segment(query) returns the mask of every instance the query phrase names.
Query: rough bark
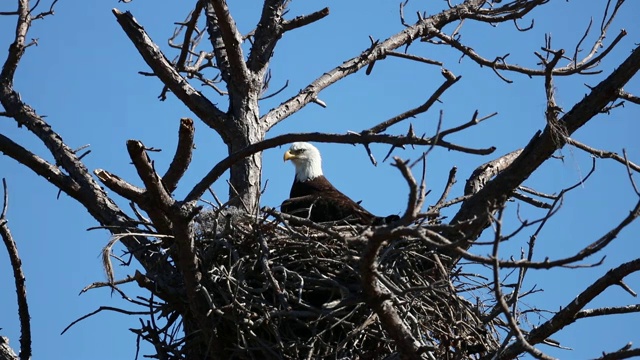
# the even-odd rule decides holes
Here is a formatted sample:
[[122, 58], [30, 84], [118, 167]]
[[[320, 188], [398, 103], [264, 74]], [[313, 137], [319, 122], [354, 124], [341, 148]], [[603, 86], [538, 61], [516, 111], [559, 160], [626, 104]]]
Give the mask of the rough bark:
[[18, 357], [10, 346], [9, 343], [9, 339], [3, 336], [0, 336], [0, 360], [18, 360]]

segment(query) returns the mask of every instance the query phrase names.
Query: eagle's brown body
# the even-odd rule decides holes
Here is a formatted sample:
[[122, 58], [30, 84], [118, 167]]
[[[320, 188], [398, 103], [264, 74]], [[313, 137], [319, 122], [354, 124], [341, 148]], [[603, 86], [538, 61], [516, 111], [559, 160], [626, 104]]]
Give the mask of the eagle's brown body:
[[304, 143], [294, 143], [291, 148], [285, 155], [285, 161], [291, 159], [296, 166], [296, 175], [290, 193], [290, 198], [283, 202], [281, 208], [282, 212], [319, 222], [342, 221], [352, 224], [373, 225], [379, 225], [398, 220], [399, 216], [393, 215], [385, 217], [378, 217], [374, 215], [334, 187], [322, 174], [320, 163], [320, 155], [318, 150], [310, 144]]

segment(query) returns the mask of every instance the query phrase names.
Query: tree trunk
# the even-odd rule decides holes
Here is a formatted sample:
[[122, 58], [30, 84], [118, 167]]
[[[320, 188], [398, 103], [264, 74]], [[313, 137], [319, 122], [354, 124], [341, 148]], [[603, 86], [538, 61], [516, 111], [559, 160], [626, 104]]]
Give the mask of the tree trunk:
[[[231, 205], [242, 208], [251, 213], [256, 212], [259, 207], [259, 203], [261, 186], [262, 154], [257, 153], [238, 162], [230, 168], [230, 178], [229, 197]], [[228, 149], [230, 155], [250, 145], [258, 142], [264, 140], [265, 134], [264, 127], [259, 124], [259, 116], [258, 91], [252, 91], [246, 96], [242, 97], [243, 101], [232, 105], [235, 114], [231, 119], [235, 129], [229, 133], [233, 136], [228, 144]], [[258, 84], [254, 84], [254, 90], [259, 86]]]

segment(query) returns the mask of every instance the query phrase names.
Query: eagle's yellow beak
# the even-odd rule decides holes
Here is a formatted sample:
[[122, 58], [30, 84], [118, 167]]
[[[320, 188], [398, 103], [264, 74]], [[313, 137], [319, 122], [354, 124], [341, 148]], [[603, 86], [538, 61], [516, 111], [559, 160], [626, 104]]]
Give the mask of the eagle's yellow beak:
[[284, 153], [283, 159], [285, 160], [283, 161], [286, 161], [294, 158], [297, 157], [288, 150]]

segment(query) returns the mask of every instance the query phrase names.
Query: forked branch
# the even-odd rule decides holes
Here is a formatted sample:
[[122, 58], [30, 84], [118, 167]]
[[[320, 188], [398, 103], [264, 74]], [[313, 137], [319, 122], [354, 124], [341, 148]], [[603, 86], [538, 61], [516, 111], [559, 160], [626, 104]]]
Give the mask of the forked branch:
[[[439, 97], [449, 88], [459, 80], [460, 80], [461, 76], [456, 77], [452, 76], [445, 76], [445, 82], [429, 97], [425, 103], [415, 108], [402, 113], [387, 120], [365, 131], [375, 134], [378, 134], [387, 130], [391, 126], [411, 117], [413, 117], [428, 110], [436, 101], [439, 101]], [[444, 75], [446, 70], [443, 70]]]
[[272, 55], [277, 42], [282, 35], [283, 29], [283, 23], [282, 16], [286, 5], [286, 1], [274, 0], [265, 0], [263, 5], [261, 17], [256, 29], [253, 44], [249, 58], [247, 62], [249, 67], [255, 74], [263, 73]]
[[228, 141], [227, 135], [227, 131], [223, 124], [226, 115], [201, 93], [191, 86], [179, 73], [172, 65], [159, 48], [148, 35], [142, 26], [138, 23], [130, 12], [121, 12], [114, 8], [112, 11], [121, 27], [131, 40], [146, 63], [150, 66], [154, 73], [183, 103], [207, 125], [218, 132], [224, 141]]
[[166, 211], [173, 205], [174, 201], [170, 194], [162, 183], [160, 178], [156, 172], [148, 156], [142, 143], [134, 140], [129, 140], [127, 143], [127, 147], [130, 156], [139, 176], [145, 185], [146, 189], [157, 206], [159, 206], [161, 211]]
[[[604, 292], [607, 288], [620, 282], [628, 275], [640, 270], [640, 258], [632, 261], [625, 263], [609, 271], [579, 294], [575, 299], [568, 303], [550, 319], [534, 329], [525, 337], [530, 344], [537, 344], [541, 342], [566, 326], [571, 324], [577, 320], [576, 317], [585, 306], [597, 296]], [[498, 355], [497, 359], [512, 359], [519, 355], [523, 350], [522, 344], [518, 343], [514, 343], [506, 348], [504, 352]]]
[[[298, 94], [287, 100], [261, 117], [261, 122], [269, 129], [310, 103], [316, 101], [320, 92], [336, 82], [383, 58], [390, 52], [400, 47], [411, 43], [425, 34], [428, 29], [441, 29], [448, 24], [471, 16], [481, 8], [483, 1], [467, 0], [462, 3], [435, 15], [421, 19], [416, 24], [407, 27], [400, 32], [382, 41], [374, 43], [374, 45], [357, 56], [348, 60], [331, 70], [326, 72], [302, 90]], [[522, 13], [526, 13], [532, 9], [526, 6]]]
[[[566, 140], [558, 139], [557, 131], [548, 124], [544, 132], [536, 134], [512, 163], [494, 178], [488, 182], [469, 199], [465, 201], [451, 222], [458, 229], [453, 233], [445, 235], [453, 240], [464, 238], [469, 239], [475, 239], [488, 224], [489, 215], [499, 208], [502, 204], [518, 186], [558, 149], [564, 145]], [[636, 47], [625, 61], [605, 79], [592, 89], [590, 93], [577, 103], [557, 121], [566, 129], [566, 136], [570, 135], [600, 113], [609, 103], [617, 98], [619, 89], [623, 87], [640, 69], [640, 47]]]

